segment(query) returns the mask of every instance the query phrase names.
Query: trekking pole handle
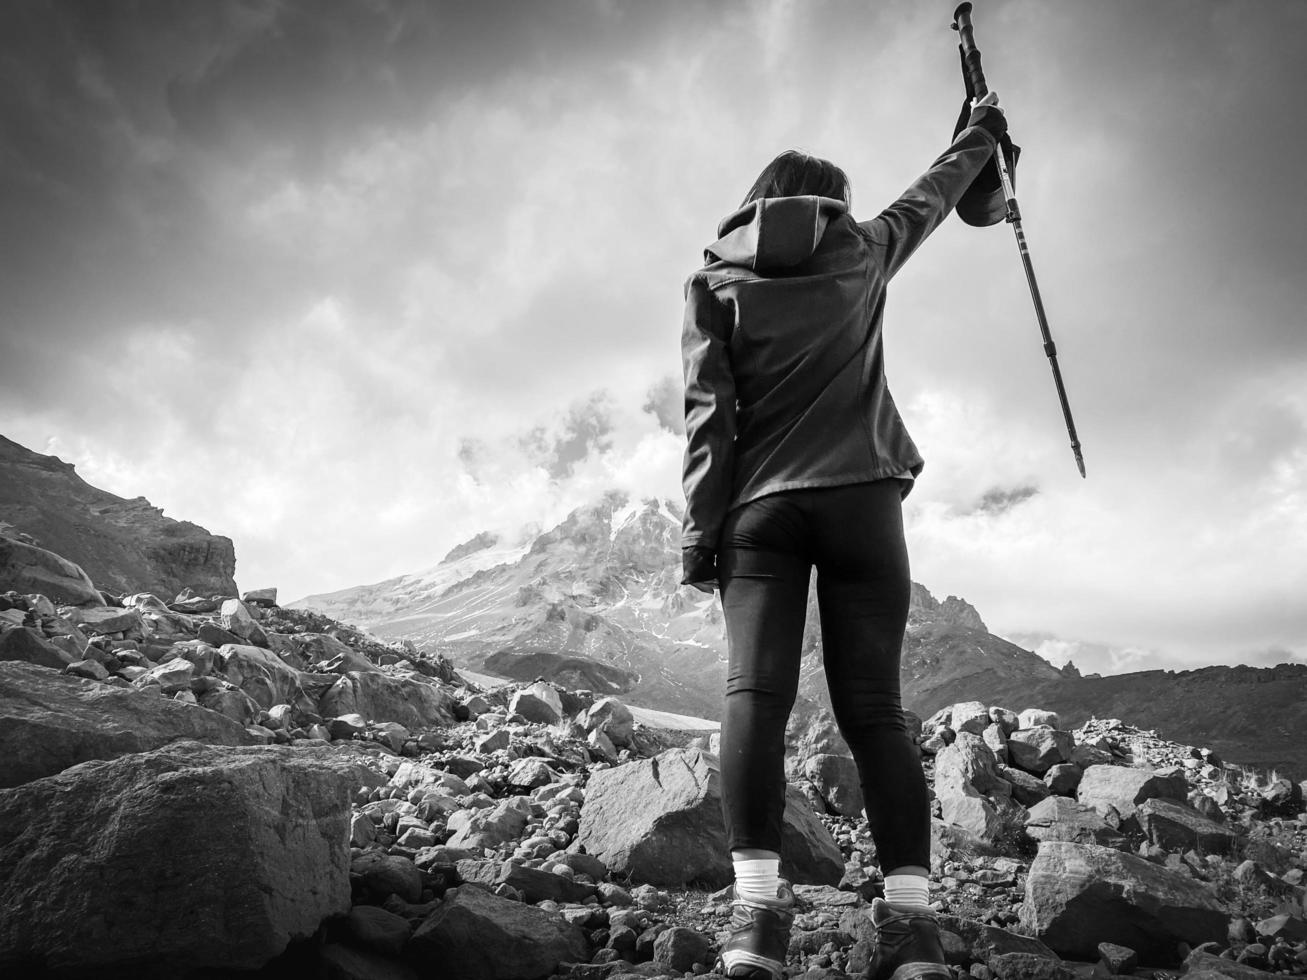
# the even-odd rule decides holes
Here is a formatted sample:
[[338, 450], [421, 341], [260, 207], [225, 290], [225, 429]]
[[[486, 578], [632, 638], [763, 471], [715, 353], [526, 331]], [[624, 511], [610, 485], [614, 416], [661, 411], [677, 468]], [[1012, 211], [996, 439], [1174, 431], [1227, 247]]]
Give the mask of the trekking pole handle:
[[963, 63], [977, 100], [989, 92], [981, 62], [981, 54], [975, 44], [974, 29], [971, 18], [972, 4], [964, 1], [955, 10], [952, 28], [959, 33], [960, 43], [963, 54]]

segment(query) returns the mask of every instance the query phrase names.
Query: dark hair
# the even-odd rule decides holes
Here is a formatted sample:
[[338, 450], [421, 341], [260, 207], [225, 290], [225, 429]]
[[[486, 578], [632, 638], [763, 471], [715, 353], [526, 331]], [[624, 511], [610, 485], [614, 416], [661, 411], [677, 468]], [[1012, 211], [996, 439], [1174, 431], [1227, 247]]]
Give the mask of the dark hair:
[[787, 150], [778, 155], [762, 170], [742, 202], [742, 207], [762, 198], [814, 195], [842, 200], [851, 206], [851, 190], [848, 179], [843, 170], [831, 162], [797, 150]]

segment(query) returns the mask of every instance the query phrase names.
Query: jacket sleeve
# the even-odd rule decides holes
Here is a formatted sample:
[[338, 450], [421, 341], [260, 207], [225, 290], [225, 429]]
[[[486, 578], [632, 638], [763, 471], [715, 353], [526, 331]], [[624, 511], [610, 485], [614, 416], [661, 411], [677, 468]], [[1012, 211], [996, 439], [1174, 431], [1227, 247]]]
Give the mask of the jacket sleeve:
[[991, 157], [996, 144], [995, 138], [983, 127], [974, 125], [962, 130], [948, 149], [893, 203], [872, 220], [859, 223], [870, 239], [874, 250], [879, 251], [886, 281], [890, 280], [921, 244], [955, 207], [963, 194]]
[[686, 444], [683, 469], [683, 486], [686, 503], [681, 547], [699, 546], [716, 549], [732, 489], [734, 443], [736, 428], [736, 396], [729, 351], [732, 322], [728, 311], [698, 274], [688, 281], [682, 336], [682, 353], [685, 387]]

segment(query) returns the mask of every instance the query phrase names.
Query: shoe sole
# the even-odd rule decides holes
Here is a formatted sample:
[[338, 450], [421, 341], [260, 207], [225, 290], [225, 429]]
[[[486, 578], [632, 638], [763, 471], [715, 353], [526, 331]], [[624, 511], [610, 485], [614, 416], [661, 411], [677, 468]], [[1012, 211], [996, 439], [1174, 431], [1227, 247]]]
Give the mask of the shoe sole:
[[728, 967], [720, 956], [714, 968], [733, 980], [785, 980], [786, 973], [784, 965], [757, 955], [738, 950], [733, 952], [733, 963]]
[[891, 975], [889, 980], [928, 980], [952, 980], [953, 975], [946, 965], [931, 963], [918, 963], [901, 964]]

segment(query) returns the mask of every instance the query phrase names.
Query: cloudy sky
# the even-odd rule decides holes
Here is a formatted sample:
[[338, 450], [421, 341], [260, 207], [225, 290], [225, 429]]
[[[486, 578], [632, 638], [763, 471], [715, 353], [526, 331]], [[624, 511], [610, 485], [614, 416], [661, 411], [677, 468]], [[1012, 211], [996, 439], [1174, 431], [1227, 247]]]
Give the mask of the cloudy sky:
[[[678, 498], [681, 285], [765, 161], [788, 146], [836, 159], [850, 173], [859, 218], [886, 206], [947, 143], [961, 98], [952, 2], [617, 2], [103, 2], [3, 4], [0, 16], [0, 434], [75, 463], [84, 479], [235, 539], [241, 587], [279, 586], [284, 600], [425, 568], [477, 531], [548, 524], [608, 488]], [[892, 285], [886, 321], [889, 380], [928, 465], [906, 508], [914, 575], [937, 595], [964, 595], [996, 631], [1088, 670], [1307, 659], [1307, 213], [1303, 193], [1306, 3], [981, 0], [974, 15], [988, 73], [1024, 150], [1018, 188], [1090, 478], [1076, 474], [1010, 229], [945, 225]]]

